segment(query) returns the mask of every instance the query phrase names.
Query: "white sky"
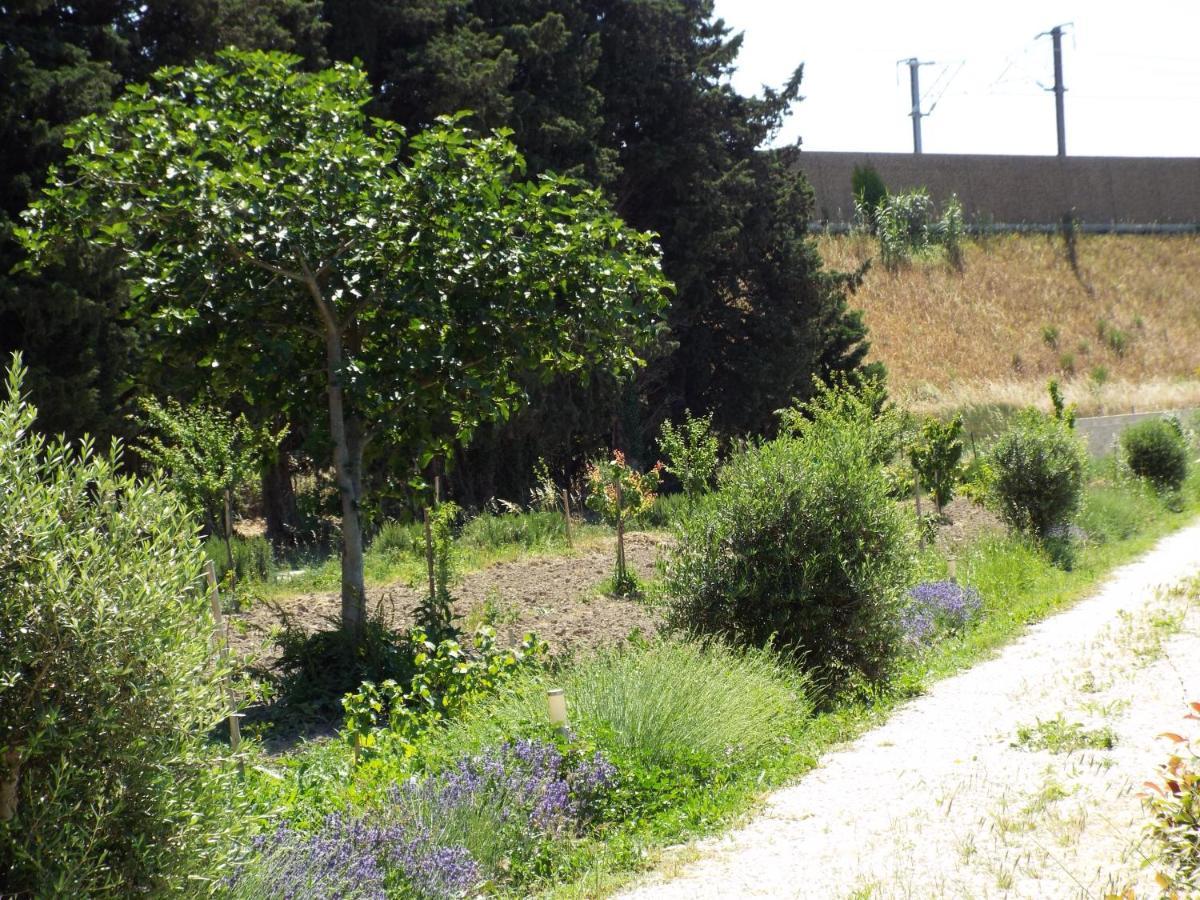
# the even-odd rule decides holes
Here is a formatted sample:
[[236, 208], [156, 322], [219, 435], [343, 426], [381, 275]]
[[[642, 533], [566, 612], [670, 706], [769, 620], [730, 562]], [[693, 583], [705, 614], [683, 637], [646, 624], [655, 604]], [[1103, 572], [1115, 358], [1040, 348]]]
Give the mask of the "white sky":
[[1054, 154], [1056, 150], [1054, 95], [1038, 86], [1053, 86], [1051, 39], [1034, 35], [1072, 21], [1063, 41], [1067, 154], [1076, 155], [1200, 156], [1200, 0], [868, 0], [813, 0], [716, 0], [716, 14], [745, 37], [733, 83], [742, 94], [758, 93], [763, 84], [780, 86], [798, 63], [805, 63], [802, 96], [775, 143], [790, 143], [801, 137], [804, 149], [912, 152], [908, 67], [895, 62], [913, 56], [938, 63], [920, 68], [924, 112], [937, 100], [931, 116], [922, 120], [923, 150], [932, 153]]

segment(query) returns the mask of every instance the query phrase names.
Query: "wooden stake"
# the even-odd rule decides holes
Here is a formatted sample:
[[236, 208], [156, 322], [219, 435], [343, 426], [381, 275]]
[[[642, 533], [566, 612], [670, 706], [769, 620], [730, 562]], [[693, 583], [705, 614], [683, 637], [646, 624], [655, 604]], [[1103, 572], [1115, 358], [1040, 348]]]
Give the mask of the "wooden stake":
[[440, 505], [441, 501], [441, 475], [435, 475], [434, 480], [434, 506]]
[[429, 587], [429, 596], [431, 603], [436, 596], [435, 565], [431, 526], [430, 510], [427, 506], [424, 511], [424, 528], [425, 534], [427, 566]]
[[617, 522], [617, 571], [618, 579], [623, 583], [626, 578], [624, 543], [623, 498], [622, 487], [619, 478], [615, 485], [616, 492]]
[[562, 492], [562, 496], [567, 543], [569, 547], [573, 546], [573, 541], [569, 492], [566, 488]]
[[[217, 645], [222, 667], [225, 671], [224, 677], [228, 699], [229, 712], [228, 716], [231, 748], [234, 753], [238, 751], [240, 744], [240, 732], [239, 715], [231, 676], [228, 670], [228, 656], [229, 634], [221, 609], [218, 585], [214, 565], [210, 559], [206, 564], [206, 572], [214, 621], [214, 640]], [[239, 769], [243, 766], [239, 760]]]
[[236, 571], [232, 545], [233, 528], [232, 523], [232, 504], [231, 491], [227, 488], [224, 492], [224, 536], [227, 553], [227, 561], [229, 570], [230, 590], [232, 601], [232, 607], [235, 611], [239, 609], [236, 598]]
[[924, 547], [925, 542], [924, 535], [922, 508], [919, 477], [914, 471], [914, 492], [916, 516], [919, 529], [919, 536], [920, 546]]

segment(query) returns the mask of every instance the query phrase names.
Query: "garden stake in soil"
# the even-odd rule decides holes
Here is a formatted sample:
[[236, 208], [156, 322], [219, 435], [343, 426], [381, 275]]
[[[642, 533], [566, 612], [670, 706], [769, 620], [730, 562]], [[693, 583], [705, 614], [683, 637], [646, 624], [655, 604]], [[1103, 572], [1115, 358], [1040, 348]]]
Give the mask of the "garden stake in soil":
[[[218, 586], [214, 564], [210, 559], [206, 564], [206, 572], [214, 621], [214, 640], [218, 648], [221, 665], [227, 669], [228, 662], [229, 633], [221, 610]], [[239, 716], [231, 675], [226, 671], [224, 678], [228, 697], [229, 711], [228, 715], [231, 749], [236, 755], [240, 746], [240, 733]], [[239, 773], [244, 769], [242, 763], [239, 759]]]
[[435, 567], [430, 514], [430, 510], [427, 506], [424, 510], [424, 527], [426, 550], [426, 557], [428, 574], [430, 603], [432, 604], [436, 596]]
[[569, 491], [565, 488], [562, 493], [566, 539], [569, 546], [573, 546], [570, 503], [569, 498]]

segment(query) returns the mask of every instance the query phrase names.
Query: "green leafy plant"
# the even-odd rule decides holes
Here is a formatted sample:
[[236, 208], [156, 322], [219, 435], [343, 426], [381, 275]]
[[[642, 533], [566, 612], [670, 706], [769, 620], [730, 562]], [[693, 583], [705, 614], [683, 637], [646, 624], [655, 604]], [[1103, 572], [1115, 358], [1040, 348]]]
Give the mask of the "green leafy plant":
[[153, 399], [145, 399], [141, 405], [154, 432], [144, 435], [136, 446], [137, 452], [151, 464], [161, 467], [170, 475], [176, 490], [188, 501], [210, 533], [220, 535], [226, 548], [225, 572], [237, 572], [233, 543], [233, 496], [259, 474], [264, 456], [281, 441], [288, 431], [252, 427], [242, 414], [234, 418], [218, 408], [199, 402], [185, 408], [172, 398], [164, 405]]
[[1086, 453], [1081, 442], [1065, 421], [1029, 409], [1019, 413], [1010, 428], [997, 441], [988, 458], [993, 501], [1000, 515], [1011, 527], [1045, 540], [1056, 527], [1068, 525], [1081, 503], [1086, 467]]
[[685, 410], [684, 419], [678, 428], [668, 420], [663, 422], [659, 439], [659, 447], [666, 459], [665, 470], [679, 480], [690, 505], [710, 488], [718, 463], [719, 441], [712, 431], [712, 416], [695, 417]]
[[1120, 438], [1120, 443], [1123, 459], [1131, 472], [1153, 484], [1158, 490], [1179, 491], [1187, 477], [1189, 449], [1180, 424], [1177, 420], [1158, 418], [1136, 423], [1123, 431]]
[[417, 737], [439, 723], [456, 716], [468, 705], [498, 690], [505, 681], [520, 672], [540, 666], [549, 647], [531, 633], [515, 648], [498, 648], [494, 629], [485, 625], [477, 629], [472, 640], [472, 651], [450, 637], [434, 643], [419, 627], [411, 632], [409, 642], [414, 649], [412, 677], [407, 687], [391, 678], [377, 685], [370, 681], [363, 682], [357, 690], [346, 695], [342, 701], [345, 717], [342, 733], [355, 749], [355, 756], [377, 749], [382, 735], [388, 735], [406, 755], [413, 755]]
[[432, 562], [429, 588], [422, 602], [415, 610], [415, 620], [422, 632], [428, 633], [436, 643], [446, 638], [455, 638], [459, 635], [453, 623], [452, 595], [450, 589], [457, 577], [456, 552], [453, 531], [454, 524], [460, 513], [460, 508], [452, 502], [444, 502], [428, 511], [428, 531], [430, 543], [428, 550]]
[[944, 203], [941, 216], [933, 235], [935, 242], [944, 248], [949, 262], [960, 272], [964, 267], [963, 244], [966, 235], [963, 208], [956, 194], [952, 194]]
[[1086, 749], [1109, 750], [1115, 746], [1115, 735], [1111, 728], [1106, 726], [1094, 729], [1087, 729], [1082, 722], [1069, 722], [1060, 714], [1051, 719], [1038, 720], [1032, 725], [1020, 725], [1017, 730], [1017, 744], [1031, 750], [1046, 750], [1053, 753], [1071, 753]]
[[915, 545], [910, 520], [891, 498], [883, 466], [895, 448], [890, 415], [873, 416], [865, 393], [843, 388], [824, 391], [798, 415], [787, 417], [794, 432], [734, 455], [721, 470], [717, 490], [678, 529], [678, 542], [666, 562], [664, 590], [672, 623], [688, 630], [718, 635], [739, 645], [762, 646], [770, 642], [791, 653], [815, 675], [814, 682], [834, 690], [883, 678], [898, 648], [898, 606], [913, 569]]
[[627, 463], [623, 452], [615, 450], [611, 459], [596, 459], [587, 468], [586, 479], [588, 488], [587, 505], [617, 531], [616, 565], [612, 585], [614, 593], [621, 595], [634, 593], [637, 589], [636, 578], [627, 570], [623, 532], [627, 521], [647, 511], [653, 506], [656, 496], [655, 492], [660, 482], [661, 462], [643, 474]]
[[[1190, 740], [1180, 734], [1170, 732], [1160, 735], [1173, 743], [1173, 751], [1161, 768], [1159, 780], [1143, 782], [1148, 791], [1140, 795], [1152, 818], [1148, 831], [1158, 847], [1158, 861], [1164, 867], [1155, 875], [1159, 886], [1172, 897], [1195, 896], [1200, 890], [1200, 750], [1195, 739]], [[1185, 718], [1193, 721], [1200, 720], [1200, 703], [1190, 703], [1192, 711]]]
[[225, 673], [213, 660], [209, 644], [213, 626], [200, 575], [203, 559], [190, 509], [162, 484], [125, 476], [119, 449], [100, 457], [86, 440], [77, 448], [41, 438], [33, 429], [37, 412], [20, 398], [23, 371], [17, 361], [7, 372], [7, 399], [0, 403], [0, 867], [5, 892], [21, 896], [87, 896], [177, 892], [185, 886], [184, 870], [204, 871], [220, 848], [225, 828], [213, 814], [230, 815], [224, 798], [235, 769], [210, 753], [206, 734], [227, 710], [220, 680]]
[[557, 485], [544, 458], [539, 457], [533, 468], [533, 488], [531, 489], [530, 506], [534, 509], [544, 512], [553, 512], [560, 508], [561, 496]]
[[947, 199], [939, 216], [932, 200], [925, 189], [918, 189], [905, 193], [888, 195], [877, 210], [876, 219], [882, 263], [891, 272], [910, 262], [913, 257], [927, 253], [936, 246], [945, 250], [947, 260], [959, 270], [963, 267], [963, 243], [966, 233], [962, 205], [955, 194]]
[[1052, 379], [1048, 382], [1047, 389], [1051, 401], [1054, 418], [1062, 422], [1070, 429], [1074, 430], [1077, 414], [1077, 404], [1066, 405], [1058, 379]]
[[951, 421], [944, 422], [934, 417], [927, 417], [922, 423], [908, 450], [910, 461], [920, 480], [923, 488], [932, 493], [939, 515], [953, 496], [954, 488], [959, 479], [964, 446], [962, 441], [963, 427], [961, 415], [956, 415]]
[[1046, 346], [1052, 349], [1057, 349], [1060, 337], [1060, 331], [1058, 327], [1054, 325], [1044, 325], [1041, 332], [1042, 339]]

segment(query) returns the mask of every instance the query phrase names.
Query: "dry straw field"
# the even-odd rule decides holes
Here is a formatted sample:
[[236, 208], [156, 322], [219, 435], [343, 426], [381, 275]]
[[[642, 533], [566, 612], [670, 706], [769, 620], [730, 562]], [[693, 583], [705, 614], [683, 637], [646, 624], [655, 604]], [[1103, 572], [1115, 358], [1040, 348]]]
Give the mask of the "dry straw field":
[[[1045, 383], [1051, 376], [1062, 380], [1069, 400], [1078, 403], [1084, 415], [1200, 406], [1200, 235], [1158, 236], [1078, 236], [1077, 245], [1078, 276], [1069, 264], [1065, 240], [1059, 235], [1000, 235], [969, 242], [961, 274], [939, 257], [920, 259], [892, 274], [875, 262], [851, 303], [863, 309], [872, 339], [872, 357], [887, 364], [892, 392], [913, 410], [928, 412], [1001, 404], [1045, 403]], [[851, 269], [878, 253], [876, 240], [863, 235], [821, 236], [818, 241], [823, 258], [832, 268]]]

